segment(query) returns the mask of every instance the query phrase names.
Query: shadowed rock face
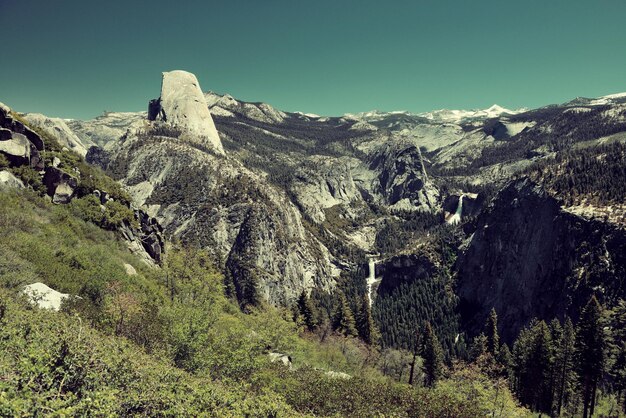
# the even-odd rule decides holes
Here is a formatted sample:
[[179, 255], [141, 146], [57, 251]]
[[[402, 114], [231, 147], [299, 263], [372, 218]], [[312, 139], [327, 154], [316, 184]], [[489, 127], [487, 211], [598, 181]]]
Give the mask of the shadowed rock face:
[[185, 71], [178, 70], [163, 73], [161, 95], [158, 102], [151, 101], [149, 107], [149, 119], [165, 122], [188, 133], [193, 140], [207, 147], [220, 154], [225, 154], [222, 145], [203, 93], [195, 75]]
[[480, 333], [490, 310], [495, 307], [498, 315], [501, 336], [507, 344], [516, 337], [518, 330], [533, 318], [546, 319], [568, 315], [575, 319], [593, 292], [609, 303], [624, 295], [626, 255], [626, 233], [605, 223], [587, 220], [562, 210], [557, 200], [550, 196], [540, 187], [528, 179], [521, 179], [511, 183], [501, 191], [487, 210], [479, 217], [476, 230], [457, 262], [459, 304], [465, 328], [471, 336]]

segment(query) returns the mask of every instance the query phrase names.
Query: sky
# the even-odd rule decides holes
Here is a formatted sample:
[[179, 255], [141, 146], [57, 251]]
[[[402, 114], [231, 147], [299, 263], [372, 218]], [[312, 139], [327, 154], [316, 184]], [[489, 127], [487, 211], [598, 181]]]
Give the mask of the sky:
[[372, 110], [420, 112], [443, 108], [460, 109], [486, 108], [495, 103], [508, 108], [533, 107], [565, 102], [577, 96], [592, 97], [626, 91], [626, 5], [625, 0], [307, 0], [150, 0], [0, 0], [0, 101], [20, 112], [40, 112], [49, 116], [88, 119], [107, 111], [145, 111], [149, 99], [159, 96], [161, 72], [180, 68], [195, 73], [203, 90], [228, 93], [241, 100], [267, 102], [280, 109], [334, 115]]

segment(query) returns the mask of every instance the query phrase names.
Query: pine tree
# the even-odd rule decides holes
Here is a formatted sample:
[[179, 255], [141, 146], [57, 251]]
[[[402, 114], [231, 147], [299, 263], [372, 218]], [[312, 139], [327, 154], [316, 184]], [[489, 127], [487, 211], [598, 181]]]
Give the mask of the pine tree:
[[531, 404], [535, 410], [547, 413], [551, 413], [553, 400], [551, 387], [552, 379], [553, 353], [554, 351], [552, 343], [551, 336], [548, 326], [544, 321], [540, 321], [533, 330], [533, 338], [527, 366], [527, 384], [532, 390], [534, 396], [531, 396], [532, 402]]
[[563, 406], [567, 407], [572, 399], [574, 388], [574, 374], [575, 334], [573, 325], [570, 318], [566, 318], [556, 355], [555, 363], [556, 379], [555, 397], [556, 403], [556, 415], [560, 417]]
[[497, 313], [493, 307], [485, 324], [485, 331], [487, 338], [487, 350], [495, 357], [497, 357], [500, 343], [499, 340], [499, 336], [497, 328]]
[[604, 371], [606, 359], [605, 354], [606, 343], [603, 329], [601, 321], [601, 307], [594, 295], [583, 309], [577, 328], [576, 337], [577, 366], [579, 379], [583, 394], [583, 418], [593, 416], [594, 411], [597, 386]]
[[501, 368], [503, 376], [508, 378], [512, 375], [513, 371], [513, 358], [511, 353], [506, 342], [499, 348], [498, 355], [496, 359], [497, 363]]
[[346, 336], [358, 336], [355, 326], [355, 320], [344, 293], [339, 291], [338, 294], [338, 298], [332, 323], [333, 329], [341, 333]]
[[469, 360], [475, 362], [480, 357], [487, 352], [487, 347], [488, 345], [487, 336], [483, 333], [480, 334], [473, 339], [469, 349]]
[[424, 327], [422, 356], [424, 360], [423, 366], [425, 375], [425, 385], [429, 387], [434, 386], [437, 380], [441, 377], [443, 370], [443, 354], [441, 346], [438, 339], [433, 330], [429, 322], [426, 322]]
[[308, 330], [313, 330], [318, 324], [318, 320], [315, 308], [312, 302], [304, 290], [299, 297], [297, 301], [297, 310], [303, 321]]
[[619, 403], [621, 403], [622, 411], [626, 413], [626, 322], [626, 301], [620, 300], [612, 313], [610, 327], [612, 331], [611, 335], [610, 348], [611, 354], [610, 354], [612, 366], [610, 370], [610, 374], [617, 392], [616, 396]]
[[533, 320], [529, 326], [521, 331], [519, 337], [515, 342], [513, 352], [515, 377], [513, 386], [521, 402], [537, 411], [550, 413], [552, 408], [553, 393], [551, 384], [552, 370], [554, 358], [554, 350], [549, 329], [544, 321], [537, 322]]
[[379, 338], [379, 333], [373, 321], [368, 295], [364, 294], [361, 300], [361, 305], [357, 316], [356, 325], [359, 337], [367, 344], [372, 345], [377, 343]]

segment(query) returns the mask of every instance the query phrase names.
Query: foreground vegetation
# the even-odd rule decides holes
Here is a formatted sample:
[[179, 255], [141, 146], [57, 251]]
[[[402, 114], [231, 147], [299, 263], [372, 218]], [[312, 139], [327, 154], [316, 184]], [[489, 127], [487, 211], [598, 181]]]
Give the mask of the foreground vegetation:
[[[417, 378], [412, 386], [393, 372], [394, 356], [319, 325], [312, 333], [289, 312], [263, 306], [243, 315], [237, 304], [224, 296], [223, 281], [202, 251], [172, 245], [162, 268], [149, 268], [131, 254], [115, 235], [76, 215], [81, 205], [56, 206], [32, 191], [0, 192], [0, 281], [0, 416], [48, 415], [69, 416], [309, 416], [479, 416], [496, 410], [499, 416], [523, 415], [508, 391], [476, 369], [453, 366], [433, 388], [425, 388]], [[37, 309], [21, 296], [21, 286], [40, 281], [60, 291], [81, 297], [70, 300], [59, 313]], [[293, 361], [292, 367], [270, 362], [268, 352], [287, 353]], [[123, 263], [132, 264], [139, 274], [128, 276]]]

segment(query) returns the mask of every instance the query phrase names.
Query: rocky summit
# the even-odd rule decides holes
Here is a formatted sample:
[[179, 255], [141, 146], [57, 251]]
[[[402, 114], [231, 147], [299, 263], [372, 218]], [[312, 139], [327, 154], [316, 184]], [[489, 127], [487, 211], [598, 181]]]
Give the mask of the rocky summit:
[[178, 128], [188, 134], [192, 141], [205, 146], [219, 154], [223, 154], [224, 152], [221, 142], [203, 93], [195, 75], [185, 71], [177, 70], [168, 72], [163, 72], [160, 98], [150, 102], [148, 119], [152, 120], [161, 121], [173, 127]]

